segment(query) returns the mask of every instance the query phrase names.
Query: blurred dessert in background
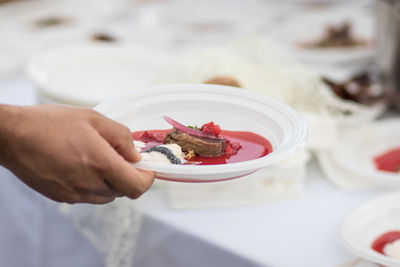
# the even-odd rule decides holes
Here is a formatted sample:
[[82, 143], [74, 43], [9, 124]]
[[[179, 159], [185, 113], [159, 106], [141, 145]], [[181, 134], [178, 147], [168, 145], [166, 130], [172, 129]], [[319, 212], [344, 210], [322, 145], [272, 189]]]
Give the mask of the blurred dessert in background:
[[113, 36], [109, 34], [105, 33], [98, 32], [100, 33], [95, 33], [91, 36], [91, 40], [95, 41], [106, 42], [115, 42], [118, 40]]
[[382, 86], [379, 82], [376, 74], [370, 71], [362, 71], [350, 77], [347, 81], [341, 82], [335, 82], [328, 78], [324, 77], [322, 79], [333, 91], [336, 95], [345, 100], [350, 100], [361, 104], [368, 105], [372, 105], [378, 102], [384, 101], [385, 97], [385, 92]]
[[214, 77], [209, 79], [204, 82], [204, 83], [209, 84], [213, 84], [231, 86], [241, 88], [241, 86], [239, 82], [234, 78], [230, 76], [216, 76]]
[[44, 17], [33, 21], [34, 26], [38, 28], [43, 28], [57, 26], [63, 25], [72, 22], [72, 19], [67, 17], [55, 16], [51, 16], [47, 17]]
[[376, 251], [384, 255], [395, 258], [400, 258], [400, 231], [390, 231], [385, 233], [380, 236], [372, 243], [371, 248]]
[[324, 35], [320, 39], [313, 42], [305, 43], [301, 43], [300, 46], [307, 48], [335, 48], [348, 47], [365, 46], [369, 44], [368, 40], [361, 39], [355, 36], [352, 30], [352, 24], [349, 22], [345, 22], [335, 25], [329, 25], [326, 27]]
[[396, 172], [400, 173], [400, 147], [398, 147], [390, 150], [374, 158], [374, 161], [377, 169], [379, 170], [391, 172]]

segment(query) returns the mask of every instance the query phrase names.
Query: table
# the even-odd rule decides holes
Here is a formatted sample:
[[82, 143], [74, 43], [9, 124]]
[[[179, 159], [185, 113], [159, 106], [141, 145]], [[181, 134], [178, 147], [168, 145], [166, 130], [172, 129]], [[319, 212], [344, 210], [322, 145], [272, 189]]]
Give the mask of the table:
[[315, 160], [307, 167], [309, 171], [306, 178], [306, 194], [305, 199], [236, 208], [198, 211], [174, 211], [169, 209], [162, 190], [155, 190], [146, 195], [144, 225], [138, 245], [136, 260], [137, 266], [244, 266], [335, 266], [356, 258], [342, 247], [339, 241], [338, 228], [341, 218], [354, 208], [379, 194], [379, 192], [344, 192], [334, 187], [325, 180]]
[[[338, 237], [338, 226], [342, 217], [356, 206], [380, 194], [380, 192], [345, 192], [336, 188], [324, 179], [315, 159], [309, 164], [306, 180], [306, 196], [300, 200], [290, 200], [273, 203], [222, 209], [181, 211], [173, 210], [168, 206], [164, 189], [155, 187], [143, 196], [143, 225], [135, 254], [135, 266], [143, 267], [230, 266], [334, 266], [356, 258], [341, 246]], [[47, 205], [45, 199], [25, 186], [4, 169], [0, 169], [0, 209], [2, 213], [0, 220], [0, 266], [62, 267], [67, 266], [101, 266], [100, 256], [88, 241], [75, 230], [69, 221], [57, 212], [57, 205]], [[158, 22], [154, 20], [154, 10], [144, 8], [139, 10], [139, 24], [145, 27], [145, 34], [138, 32], [134, 36], [151, 44], [171, 45], [171, 50], [187, 42], [197, 42], [196, 38], [181, 38], [187, 33], [185, 29], [175, 28], [162, 22], [162, 28], [156, 32]], [[13, 76], [0, 78], [0, 103], [27, 105], [36, 104], [36, 92], [32, 85], [18, 73]], [[299, 15], [299, 9], [290, 5], [280, 6], [277, 1], [251, 1], [261, 5], [262, 17], [266, 21], [255, 21], [254, 25], [245, 25], [265, 33], [286, 20]], [[28, 42], [20, 46], [20, 51], [35, 50]], [[322, 7], [306, 5], [302, 10], [318, 10]], [[351, 10], [358, 9], [358, 5], [354, 5]], [[165, 21], [173, 19], [168, 16]]]
[[[335, 266], [356, 258], [341, 246], [338, 237], [338, 228], [341, 218], [354, 208], [380, 194], [378, 191], [358, 192], [346, 192], [338, 189], [325, 180], [314, 158], [309, 165], [305, 181], [306, 185], [306, 193], [304, 199], [282, 201], [274, 203], [222, 209], [177, 211], [169, 208], [163, 188], [157, 186], [144, 195], [142, 200], [144, 212], [142, 229], [135, 254], [135, 266], [145, 267], [222, 266], [238, 267], [247, 266]], [[14, 254], [16, 246], [25, 251], [13, 266], [26, 266], [26, 260], [34, 259], [37, 264], [32, 266], [101, 266], [99, 256], [93, 248], [72, 226], [70, 222], [58, 214], [56, 205], [50, 206], [43, 204], [45, 199], [26, 187], [4, 169], [0, 173], [2, 209], [6, 216], [0, 218], [0, 248], [8, 247]], [[35, 89], [25, 78], [17, 75], [0, 83], [0, 100], [4, 103], [28, 105], [37, 103]], [[14, 240], [10, 246], [8, 238], [20, 235], [20, 239]], [[12, 221], [29, 221], [26, 225], [16, 224]], [[16, 188], [16, 193], [10, 192], [10, 188]], [[22, 212], [16, 212], [11, 206]], [[28, 233], [25, 237], [20, 233]], [[0, 249], [0, 255], [5, 250]]]

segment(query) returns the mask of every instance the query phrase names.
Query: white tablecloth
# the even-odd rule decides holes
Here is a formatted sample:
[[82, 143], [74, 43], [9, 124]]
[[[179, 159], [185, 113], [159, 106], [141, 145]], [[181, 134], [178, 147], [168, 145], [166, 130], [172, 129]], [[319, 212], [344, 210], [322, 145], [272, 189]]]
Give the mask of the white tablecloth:
[[168, 266], [229, 266], [233, 267], [246, 266], [296, 266], [300, 267], [319, 266], [335, 266], [352, 260], [356, 258], [341, 246], [339, 241], [338, 228], [341, 218], [354, 208], [379, 194], [378, 192], [366, 192], [352, 193], [342, 191], [334, 187], [325, 180], [315, 161], [311, 161], [306, 179], [306, 186], [307, 190], [305, 198], [300, 200], [292, 200], [281, 202], [237, 208], [196, 211], [174, 211], [169, 208], [162, 190], [154, 190], [146, 195], [145, 206], [147, 210], [145, 214], [144, 223], [136, 255], [137, 266], [145, 267]]
[[[379, 192], [350, 193], [338, 190], [324, 179], [315, 161], [312, 161], [306, 179], [306, 195], [304, 199], [226, 209], [216, 209], [192, 211], [177, 211], [170, 208], [163, 190], [156, 186], [143, 197], [144, 212], [143, 225], [135, 254], [135, 267], [200, 267], [226, 266], [233, 267], [256, 266], [294, 266], [298, 267], [321, 266], [334, 266], [355, 258], [340, 245], [337, 232], [340, 219], [353, 208], [379, 194]], [[25, 267], [102, 266], [98, 254], [89, 242], [73, 228], [71, 221], [59, 214], [56, 204], [49, 205], [47, 200], [24, 185], [6, 170], [0, 169], [0, 267]], [[32, 85], [19, 76], [0, 79], [0, 103], [19, 104], [25, 105], [36, 104], [36, 93]], [[278, 1], [269, 1], [270, 8], [262, 7], [264, 23], [256, 26], [265, 34], [286, 19], [299, 15], [298, 8], [289, 5], [283, 8], [277, 5]], [[152, 39], [156, 38], [154, 42], [163, 44], [160, 31], [152, 35], [152, 13], [143, 9], [142, 18], [147, 26], [145, 33]], [[196, 42], [197, 39], [184, 39], [186, 32], [177, 28], [169, 33], [170, 43]], [[23, 44], [21, 51], [29, 48], [30, 43]], [[307, 5], [304, 10], [318, 9]], [[136, 35], [149, 42], [142, 35]], [[165, 14], [171, 14], [172, 9]], [[174, 20], [168, 17], [164, 20]]]
[[[356, 258], [341, 246], [338, 237], [338, 226], [340, 219], [352, 209], [382, 192], [345, 192], [336, 188], [325, 180], [314, 159], [308, 168], [306, 180], [306, 195], [304, 199], [234, 208], [190, 211], [177, 211], [169, 208], [166, 197], [161, 187], [155, 187], [143, 196], [144, 213], [143, 226], [135, 255], [135, 266], [148, 267], [227, 266], [231, 267], [256, 266], [334, 266]], [[42, 267], [51, 266], [101, 266], [98, 254], [89, 243], [73, 227], [70, 221], [59, 214], [55, 204], [51, 205], [41, 196], [29, 189], [7, 171], [0, 169], [0, 209], [2, 213], [0, 217], [0, 266], [38, 266]], [[20, 76], [0, 83], [0, 99], [2, 103], [21, 104], [32, 104], [36, 103], [34, 87]]]
[[103, 266], [97, 252], [89, 243], [89, 241], [84, 238], [77, 232], [68, 219], [62, 216], [58, 211], [55, 204], [48, 202], [45, 198], [33, 191], [23, 184], [14, 176], [5, 169], [0, 167], [0, 266], [9, 267], [64, 267], [77, 266], [94, 267]]

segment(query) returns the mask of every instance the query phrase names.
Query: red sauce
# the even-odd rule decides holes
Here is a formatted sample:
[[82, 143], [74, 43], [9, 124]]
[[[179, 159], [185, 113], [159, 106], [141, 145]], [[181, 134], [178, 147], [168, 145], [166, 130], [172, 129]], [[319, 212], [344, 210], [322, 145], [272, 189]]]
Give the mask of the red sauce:
[[384, 153], [384, 154], [378, 156], [374, 159], [375, 163], [377, 169], [384, 171], [394, 172], [398, 172], [400, 169], [400, 147], [399, 147]]
[[[239, 131], [234, 131], [222, 130], [221, 134], [228, 140], [232, 142], [239, 142], [242, 147], [238, 151], [238, 153], [234, 155], [225, 155], [217, 157], [205, 157], [197, 156], [190, 161], [200, 165], [205, 165], [222, 164], [240, 162], [260, 158], [272, 152], [272, 146], [270, 142], [265, 138], [257, 134], [251, 132]], [[144, 138], [145, 139], [140, 138], [145, 131], [138, 131], [132, 133], [133, 139], [139, 141], [146, 143], [145, 149], [149, 148], [153, 146], [163, 144], [159, 140]], [[148, 133], [155, 134], [162, 134], [165, 136], [171, 129], [167, 129], [165, 130], [147, 130]], [[190, 165], [190, 162], [186, 163]]]
[[382, 254], [384, 254], [384, 249], [386, 245], [391, 243], [399, 239], [400, 239], [400, 231], [391, 231], [383, 234], [376, 239], [371, 246], [371, 248], [378, 252]]

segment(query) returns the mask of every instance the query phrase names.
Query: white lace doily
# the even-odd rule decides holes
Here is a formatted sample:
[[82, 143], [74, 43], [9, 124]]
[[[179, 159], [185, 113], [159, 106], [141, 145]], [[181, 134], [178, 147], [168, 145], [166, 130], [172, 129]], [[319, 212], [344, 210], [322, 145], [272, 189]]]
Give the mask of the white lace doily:
[[186, 54], [171, 64], [156, 80], [156, 84], [187, 83], [202, 83], [208, 79], [223, 75], [232, 77], [241, 84], [242, 88], [266, 94], [286, 103], [298, 110], [306, 113], [326, 115], [336, 119], [341, 123], [351, 123], [368, 121], [373, 119], [382, 112], [381, 107], [369, 107], [353, 102], [340, 99], [323, 83], [318, 75], [299, 63], [268, 40], [255, 36], [234, 43], [227, 46], [192, 52]]
[[132, 200], [125, 197], [116, 200], [111, 203], [104, 205], [96, 205], [84, 204], [72, 205], [64, 204], [60, 206], [60, 211], [71, 219], [76, 227], [92, 244], [100, 253], [106, 267], [132, 267], [136, 245], [141, 226], [141, 212], [139, 204], [140, 200]]

